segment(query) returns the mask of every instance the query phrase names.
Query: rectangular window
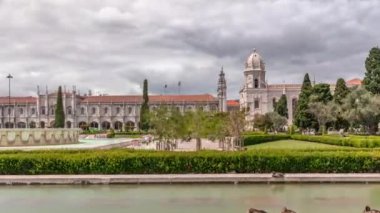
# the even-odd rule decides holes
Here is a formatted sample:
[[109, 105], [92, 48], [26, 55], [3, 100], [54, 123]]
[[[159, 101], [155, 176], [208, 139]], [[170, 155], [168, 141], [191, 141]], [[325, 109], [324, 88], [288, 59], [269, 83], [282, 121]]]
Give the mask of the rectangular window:
[[259, 101], [260, 100], [256, 99], [254, 101], [254, 109], [258, 109], [260, 106], [259, 105]]

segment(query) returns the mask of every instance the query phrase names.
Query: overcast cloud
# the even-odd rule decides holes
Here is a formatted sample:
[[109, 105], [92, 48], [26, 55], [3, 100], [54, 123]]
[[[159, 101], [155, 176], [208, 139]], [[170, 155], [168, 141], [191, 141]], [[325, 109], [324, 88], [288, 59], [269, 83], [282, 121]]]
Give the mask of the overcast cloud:
[[364, 61], [370, 48], [380, 43], [380, 1], [346, 1], [342, 0], [330, 1], [241, 1], [167, 0], [163, 1], [147, 0], [112, 0], [0, 0], [0, 72], [3, 77], [0, 84], [0, 96], [6, 96], [8, 92], [8, 83], [5, 77], [9, 72], [13, 75], [12, 90], [15, 95], [35, 95], [37, 85], [44, 89], [46, 84], [51, 91], [56, 89], [59, 84], [71, 88], [74, 84], [83, 93], [89, 90], [110, 94], [141, 94], [141, 84], [144, 78], [148, 78], [150, 85], [150, 92], [158, 94], [163, 93], [163, 85], [168, 84], [167, 93], [177, 93], [177, 82], [181, 80], [183, 93], [216, 93], [216, 84], [220, 67], [224, 65], [228, 86], [228, 98], [236, 98], [243, 81], [243, 69], [246, 58], [255, 47], [262, 56], [266, 63], [268, 83], [300, 83], [306, 71], [318, 81], [335, 82], [338, 77], [348, 79], [356, 77], [362, 78], [364, 74]]

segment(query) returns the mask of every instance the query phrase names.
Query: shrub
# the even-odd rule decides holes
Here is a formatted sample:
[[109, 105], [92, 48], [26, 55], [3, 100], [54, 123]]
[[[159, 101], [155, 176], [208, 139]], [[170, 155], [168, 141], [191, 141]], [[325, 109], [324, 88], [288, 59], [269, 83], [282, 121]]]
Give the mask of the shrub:
[[327, 136], [321, 136], [299, 135], [293, 135], [292, 134], [291, 139], [298, 140], [328, 144], [332, 145], [345, 146], [361, 148], [369, 148], [380, 147], [380, 137], [376, 136], [351, 136], [347, 137]]
[[112, 128], [108, 130], [107, 133], [107, 138], [114, 138], [115, 137], [115, 133], [114, 128], [113, 130]]
[[253, 150], [242, 152], [222, 152], [212, 151], [190, 152], [168, 152], [146, 151], [136, 151], [116, 149], [117, 150], [88, 150], [58, 151], [32, 151], [26, 152], [16, 151], [4, 152], [0, 153], [0, 175], [21, 174], [26, 174], [30, 175], [41, 174], [162, 174], [166, 173], [170, 174], [193, 173], [227, 173], [231, 172], [244, 173], [269, 173], [273, 171], [292, 173], [343, 173], [380, 172], [380, 151], [374, 151], [318, 151], [270, 150]]
[[276, 135], [262, 134], [260, 135], [245, 135], [244, 138], [244, 145], [246, 146], [250, 145], [254, 145], [262, 143], [274, 141], [281, 140], [289, 139], [290, 137], [291, 136], [282, 134]]

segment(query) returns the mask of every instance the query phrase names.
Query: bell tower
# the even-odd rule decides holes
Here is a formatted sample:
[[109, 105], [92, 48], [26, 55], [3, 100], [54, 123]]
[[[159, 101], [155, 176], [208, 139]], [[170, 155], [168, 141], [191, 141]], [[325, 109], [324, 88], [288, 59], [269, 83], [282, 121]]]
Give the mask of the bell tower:
[[248, 89], [261, 89], [266, 88], [266, 80], [265, 75], [266, 73], [265, 68], [265, 64], [262, 58], [256, 51], [256, 49], [255, 48], [248, 58], [245, 64], [244, 74], [245, 76], [245, 87]]
[[227, 88], [224, 71], [223, 72], [223, 67], [222, 67], [219, 75], [218, 86], [217, 92], [218, 94], [219, 108], [219, 112], [227, 112]]

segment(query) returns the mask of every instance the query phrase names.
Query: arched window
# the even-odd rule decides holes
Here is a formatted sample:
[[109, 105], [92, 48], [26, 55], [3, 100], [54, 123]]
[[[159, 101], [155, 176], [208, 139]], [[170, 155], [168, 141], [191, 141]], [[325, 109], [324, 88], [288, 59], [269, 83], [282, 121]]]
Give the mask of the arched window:
[[105, 107], [104, 110], [104, 114], [107, 114], [108, 112], [108, 107]]
[[254, 109], [258, 109], [260, 107], [259, 104], [259, 99], [255, 99], [254, 102]]
[[8, 115], [11, 115], [11, 107], [8, 107]]
[[36, 112], [35, 108], [32, 108], [31, 110], [31, 114], [34, 115]]
[[42, 106], [41, 109], [41, 114], [44, 115], [46, 114], [46, 107]]
[[92, 114], [96, 114], [96, 108], [94, 106], [92, 109]]
[[19, 108], [19, 113], [21, 116], [24, 112], [23, 108]]
[[55, 107], [53, 107], [55, 106], [51, 107], [50, 112], [51, 115], [54, 115], [55, 113]]
[[116, 109], [116, 113], [119, 114], [120, 114], [120, 107], [117, 107]]
[[132, 114], [132, 107], [128, 107], [128, 113], [129, 115]]
[[84, 115], [85, 113], [85, 108], [83, 107], [81, 107], [81, 114]]
[[73, 107], [69, 106], [67, 108], [67, 114], [70, 115], [72, 114], [72, 108]]
[[258, 79], [254, 79], [254, 88], [258, 88], [259, 87], [259, 83]]

